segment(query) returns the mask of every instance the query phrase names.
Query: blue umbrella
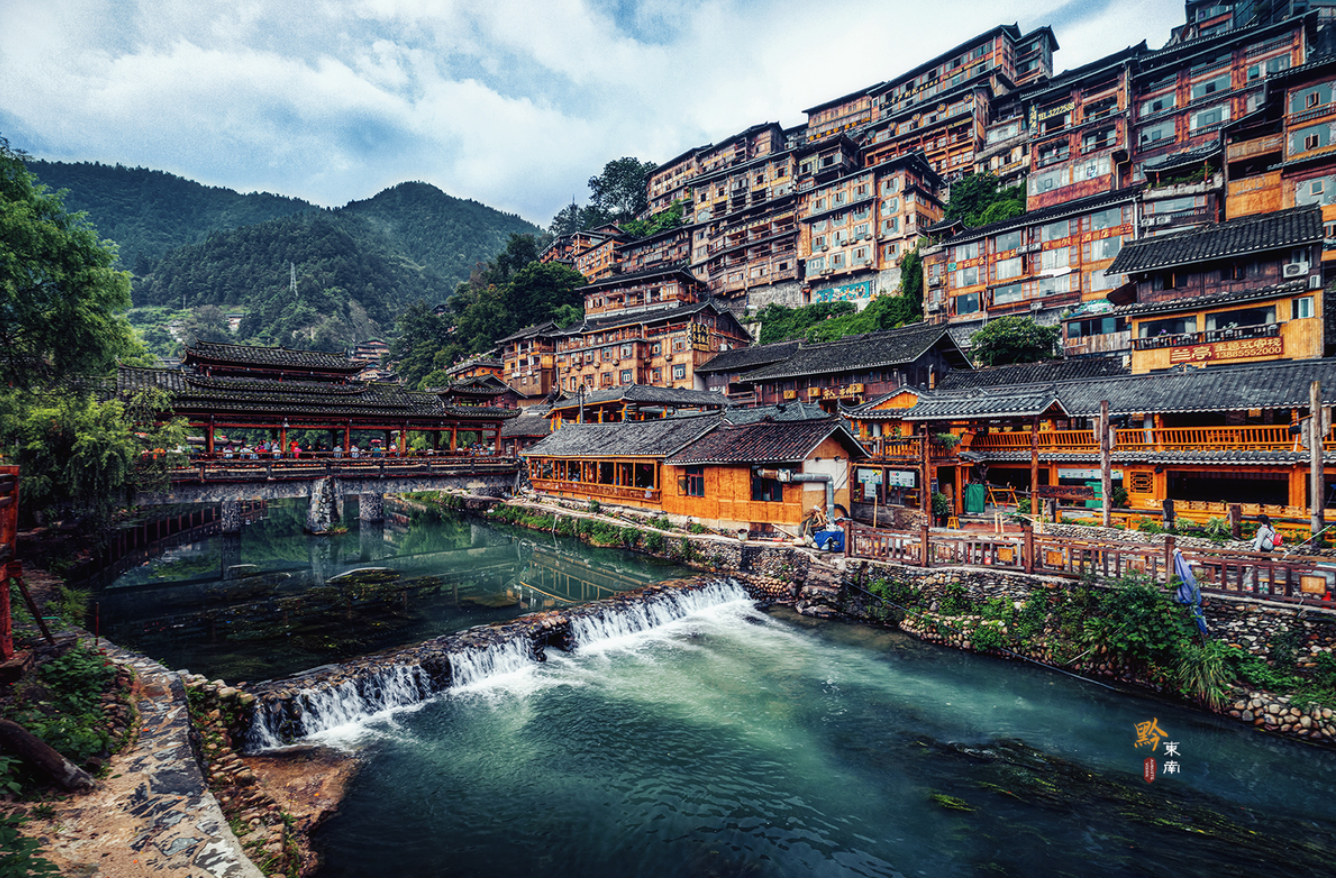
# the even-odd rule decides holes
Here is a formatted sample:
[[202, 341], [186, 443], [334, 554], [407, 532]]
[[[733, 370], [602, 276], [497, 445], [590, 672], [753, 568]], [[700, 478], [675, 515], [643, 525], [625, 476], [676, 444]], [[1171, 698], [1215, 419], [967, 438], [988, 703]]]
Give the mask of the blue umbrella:
[[1174, 596], [1176, 602], [1189, 606], [1192, 616], [1203, 636], [1209, 636], [1209, 631], [1201, 607], [1201, 592], [1190, 566], [1183, 555], [1180, 549], [1175, 548], [1173, 565], [1175, 573], [1180, 581]]

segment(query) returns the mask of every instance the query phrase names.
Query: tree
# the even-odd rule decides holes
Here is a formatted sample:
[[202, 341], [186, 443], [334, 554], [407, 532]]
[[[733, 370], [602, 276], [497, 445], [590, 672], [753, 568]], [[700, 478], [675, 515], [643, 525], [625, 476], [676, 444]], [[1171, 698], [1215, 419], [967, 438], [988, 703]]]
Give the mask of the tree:
[[391, 342], [389, 358], [404, 381], [410, 387], [417, 386], [425, 377], [436, 369], [436, 356], [450, 344], [452, 326], [449, 322], [433, 314], [421, 300], [409, 306], [400, 316], [396, 324], [397, 337]]
[[1004, 316], [993, 320], [971, 336], [971, 351], [980, 365], [989, 366], [1034, 362], [1053, 356], [1056, 343], [1060, 335], [1060, 327], [1039, 325], [1032, 318], [1016, 316]]
[[1001, 188], [999, 179], [993, 174], [968, 174], [952, 185], [944, 216], [945, 221], [958, 219], [967, 227], [972, 228], [1012, 218], [1025, 213], [1025, 193], [1023, 184], [1007, 188]]
[[608, 161], [600, 175], [590, 178], [588, 182], [591, 194], [591, 207], [604, 211], [615, 221], [632, 220], [647, 209], [646, 178], [657, 166], [651, 162], [642, 162], [632, 156]]
[[138, 350], [134, 333], [124, 313], [130, 306], [130, 274], [114, 270], [115, 249], [101, 240], [82, 214], [65, 211], [60, 194], [52, 194], [26, 169], [22, 154], [11, 150], [7, 140], [0, 136], [0, 378], [10, 387], [28, 389], [80, 374], [105, 374], [113, 365], [117, 356]]
[[230, 343], [234, 340], [226, 314], [214, 304], [193, 308], [182, 324], [182, 334], [188, 344], [196, 341]]

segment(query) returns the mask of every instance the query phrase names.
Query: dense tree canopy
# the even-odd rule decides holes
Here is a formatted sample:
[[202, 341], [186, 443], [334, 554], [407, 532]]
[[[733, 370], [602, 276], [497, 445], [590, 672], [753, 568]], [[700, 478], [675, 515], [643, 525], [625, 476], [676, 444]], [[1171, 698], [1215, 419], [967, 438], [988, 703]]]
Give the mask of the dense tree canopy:
[[31, 388], [78, 374], [108, 372], [117, 356], [139, 350], [124, 314], [130, 303], [130, 275], [114, 269], [115, 251], [104, 244], [82, 214], [67, 212], [60, 197], [40, 185], [4, 139], [0, 137], [0, 379], [11, 387]]
[[978, 365], [989, 366], [1036, 362], [1053, 356], [1061, 331], [1059, 327], [1039, 325], [1031, 318], [1012, 315], [993, 319], [983, 328], [971, 336], [971, 352]]
[[613, 221], [633, 220], [647, 208], [646, 178], [657, 166], [652, 162], [643, 162], [631, 156], [608, 161], [600, 175], [591, 177], [588, 182], [591, 195], [590, 202], [591, 207], [605, 211]]
[[959, 219], [966, 227], [973, 228], [1013, 218], [1025, 214], [1025, 188], [1023, 183], [1012, 187], [1001, 187], [999, 179], [993, 174], [970, 174], [952, 184], [944, 218], [948, 220]]

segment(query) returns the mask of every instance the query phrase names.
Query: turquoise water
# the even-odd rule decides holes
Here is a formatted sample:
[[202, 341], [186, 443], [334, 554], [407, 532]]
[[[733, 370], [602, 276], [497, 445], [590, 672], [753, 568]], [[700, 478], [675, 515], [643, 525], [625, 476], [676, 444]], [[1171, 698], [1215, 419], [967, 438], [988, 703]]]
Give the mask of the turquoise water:
[[[326, 860], [320, 876], [634, 876], [1329, 875], [1336, 837], [1329, 810], [1336, 790], [1336, 762], [1330, 752], [1262, 736], [1230, 723], [1030, 666], [940, 649], [890, 632], [756, 611], [748, 601], [731, 601], [646, 633], [603, 640], [457, 691], [412, 709], [341, 731], [341, 745], [361, 750], [367, 760], [340, 811], [316, 836]], [[1136, 727], [1152, 719], [1168, 737], [1157, 750], [1161, 776], [1145, 784]], [[1179, 774], [1163, 774], [1167, 741], [1177, 744]]]
[[210, 537], [173, 548], [144, 565], [127, 572], [93, 595], [95, 613], [88, 625], [120, 645], [141, 651], [169, 665], [233, 682], [257, 682], [384, 649], [420, 642], [448, 632], [601, 598], [658, 581], [690, 575], [688, 570], [629, 553], [589, 547], [575, 541], [504, 527], [494, 527], [478, 519], [432, 510], [399, 510], [387, 499], [385, 525], [358, 522], [355, 501], [345, 509], [346, 534], [315, 538], [303, 533], [306, 501], [271, 501], [266, 519], [246, 526], [240, 535]]

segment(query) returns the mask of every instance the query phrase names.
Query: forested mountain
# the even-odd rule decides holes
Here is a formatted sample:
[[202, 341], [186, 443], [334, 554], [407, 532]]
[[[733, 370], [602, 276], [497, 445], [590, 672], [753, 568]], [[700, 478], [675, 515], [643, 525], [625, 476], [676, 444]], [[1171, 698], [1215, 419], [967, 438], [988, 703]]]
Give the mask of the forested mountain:
[[432, 269], [453, 285], [467, 280], [474, 266], [486, 262], [503, 250], [511, 234], [535, 235], [543, 232], [540, 228], [515, 215], [502, 213], [478, 202], [454, 197], [425, 182], [406, 182], [385, 190], [370, 199], [351, 202], [341, 210], [366, 220], [415, 262]]
[[146, 275], [156, 260], [171, 249], [204, 240], [210, 232], [257, 223], [317, 208], [307, 201], [266, 193], [241, 194], [229, 189], [207, 186], [162, 171], [96, 163], [66, 163], [27, 159], [27, 168], [52, 190], [68, 190], [63, 201], [69, 211], [86, 211], [102, 239], [110, 239], [118, 245], [120, 267]]
[[[205, 242], [178, 248], [163, 257], [149, 276], [136, 279], [133, 293], [136, 307], [157, 306], [186, 310], [208, 305], [240, 309], [246, 313], [236, 337], [243, 341], [338, 350], [362, 338], [382, 335], [391, 328], [399, 311], [415, 300], [443, 302], [454, 286], [433, 270], [416, 264], [392, 247], [390, 240], [375, 232], [365, 220], [347, 213], [318, 211], [211, 234]], [[296, 267], [297, 293], [291, 290], [291, 264]]]
[[[29, 159], [28, 167], [49, 189], [64, 190], [67, 209], [85, 211], [101, 237], [119, 245], [120, 265], [134, 272], [132, 318], [156, 354], [170, 356], [179, 339], [207, 331], [221, 340], [339, 350], [366, 338], [389, 335], [402, 308], [418, 299], [432, 305], [445, 301], [470, 272], [502, 252], [511, 236], [542, 234], [540, 227], [474, 201], [455, 198], [424, 182], [404, 183], [332, 211], [293, 198], [208, 187], [164, 172], [92, 163], [61, 163]], [[233, 334], [218, 309], [245, 315]], [[295, 264], [297, 293], [291, 291], [290, 274]]]

